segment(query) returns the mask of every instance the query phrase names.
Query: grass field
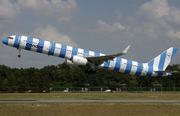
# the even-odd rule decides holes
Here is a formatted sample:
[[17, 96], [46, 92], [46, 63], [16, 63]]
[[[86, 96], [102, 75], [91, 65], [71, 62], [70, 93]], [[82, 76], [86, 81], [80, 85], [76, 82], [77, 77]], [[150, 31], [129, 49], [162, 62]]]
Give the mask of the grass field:
[[180, 93], [0, 93], [0, 99], [180, 99]]
[[21, 103], [23, 104], [16, 103], [12, 104], [6, 103], [8, 104], [0, 104], [0, 116], [65, 116], [63, 115], [70, 116], [133, 116], [179, 116], [180, 112], [180, 103], [35, 103], [37, 104], [31, 103]]
[[[127, 116], [179, 116], [180, 112], [180, 103], [0, 103], [0, 116], [65, 116], [63, 115], [72, 116], [120, 116], [118, 115]], [[0, 95], [0, 99], [180, 99], [180, 94], [178, 93], [1, 93]]]

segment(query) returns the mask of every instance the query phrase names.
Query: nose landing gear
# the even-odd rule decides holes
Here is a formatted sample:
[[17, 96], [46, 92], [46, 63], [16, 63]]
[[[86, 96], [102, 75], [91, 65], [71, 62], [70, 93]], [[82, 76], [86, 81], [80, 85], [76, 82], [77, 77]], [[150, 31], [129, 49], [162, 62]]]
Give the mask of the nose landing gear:
[[21, 55], [21, 49], [19, 49], [19, 53], [18, 58], [22, 57], [21, 56], [20, 53]]

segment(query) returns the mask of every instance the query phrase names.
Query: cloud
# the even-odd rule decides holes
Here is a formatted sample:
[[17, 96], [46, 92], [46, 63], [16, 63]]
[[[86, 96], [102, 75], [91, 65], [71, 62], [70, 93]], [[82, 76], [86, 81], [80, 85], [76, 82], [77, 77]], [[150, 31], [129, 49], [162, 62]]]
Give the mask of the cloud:
[[74, 12], [77, 11], [78, 7], [77, 2], [76, 4], [75, 0], [66, 0], [68, 1], [60, 0], [18, 0], [18, 4], [21, 8], [25, 9], [30, 10], [35, 14], [39, 16], [44, 16], [53, 17], [59, 21], [69, 21], [71, 19]]
[[136, 24], [137, 21], [131, 16], [128, 16], [127, 19], [131, 24]]
[[112, 25], [106, 24], [108, 23], [101, 21], [103, 20], [98, 20], [96, 24], [98, 27], [98, 29], [93, 30], [89, 30], [90, 32], [99, 33], [116, 33], [120, 31], [127, 30], [127, 28], [119, 23], [115, 23]]
[[102, 34], [107, 37], [111, 37], [109, 38], [116, 40], [121, 40], [119, 41], [123, 42], [121, 41], [129, 38], [133, 38], [134, 37], [134, 33], [133, 35], [129, 30], [130, 30], [129, 27], [124, 26], [119, 23], [120, 22], [115, 23], [112, 25], [106, 24], [108, 23], [101, 21], [103, 20], [98, 20], [96, 24], [97, 25], [97, 29], [92, 29], [94, 30], [89, 29], [88, 32], [93, 33]]
[[172, 38], [180, 38], [180, 32], [168, 31], [166, 34], [167, 37]]
[[157, 26], [150, 22], [146, 23], [143, 23], [143, 27], [139, 26], [134, 28], [133, 31], [136, 33], [142, 34], [149, 38], [151, 38], [151, 40], [157, 40], [158, 38], [158, 36], [155, 30], [157, 29], [155, 29], [156, 27]]
[[134, 28], [134, 32], [137, 33], [146, 35], [148, 38], [153, 39], [163, 38], [170, 39], [180, 39], [180, 9], [177, 8], [172, 6], [169, 6], [167, 0], [152, 0], [151, 2], [147, 2], [142, 5], [137, 12], [138, 15], [142, 21], [142, 26], [137, 26], [139, 27]]
[[116, 17], [120, 19], [122, 16], [120, 12], [119, 13], [119, 9], [118, 8], [115, 12], [115, 14], [118, 16]]
[[145, 21], [150, 21], [160, 18], [165, 15], [168, 15], [170, 10], [169, 6], [168, 5], [167, 0], [152, 0], [151, 2], [147, 2], [143, 4], [140, 8], [139, 12], [138, 12], [141, 17], [141, 19], [143, 19]]
[[78, 47], [78, 46], [75, 42], [74, 43], [68, 35], [66, 35], [62, 34], [58, 32], [56, 28], [51, 26], [52, 25], [48, 25], [44, 28], [40, 25], [38, 24], [36, 29], [34, 29], [34, 31], [30, 34], [31, 36], [36, 38], [45, 40], [52, 41], [62, 44], [69, 45], [74, 47]]
[[0, 0], [0, 12], [1, 10], [0, 15], [0, 21], [8, 22], [11, 21], [17, 17], [18, 17], [19, 14], [20, 16], [21, 11], [20, 13], [20, 9], [19, 6], [15, 3], [11, 3], [10, 0]]
[[43, 16], [52, 17], [59, 21], [68, 21], [72, 18], [74, 11], [75, 13], [78, 9], [78, 6], [75, 0], [66, 0], [68, 1], [60, 0], [17, 0], [17, 2], [14, 2], [10, 0], [0, 0], [0, 21], [4, 21], [7, 22], [11, 21], [16, 18], [21, 14], [21, 10], [23, 9], [30, 10], [35, 14], [39, 16]]

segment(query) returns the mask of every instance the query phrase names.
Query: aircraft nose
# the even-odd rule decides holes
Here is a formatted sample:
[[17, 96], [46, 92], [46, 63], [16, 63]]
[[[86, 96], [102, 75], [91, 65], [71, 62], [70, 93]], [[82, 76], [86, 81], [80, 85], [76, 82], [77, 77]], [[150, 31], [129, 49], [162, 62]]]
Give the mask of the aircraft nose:
[[6, 39], [2, 40], [3, 43], [7, 45], [8, 43], [8, 39]]

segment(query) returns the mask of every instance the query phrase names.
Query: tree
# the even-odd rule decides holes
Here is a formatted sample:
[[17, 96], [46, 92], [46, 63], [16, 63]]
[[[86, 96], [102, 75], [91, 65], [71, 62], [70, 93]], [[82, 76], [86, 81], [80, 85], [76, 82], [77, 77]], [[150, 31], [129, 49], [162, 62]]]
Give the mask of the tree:
[[19, 92], [24, 93], [26, 90], [27, 84], [28, 86], [26, 79], [24, 77], [20, 77], [18, 80], [19, 89], [18, 90]]
[[1, 84], [2, 88], [4, 92], [8, 92], [9, 86], [8, 79], [6, 77]]
[[41, 73], [37, 72], [34, 72], [32, 77], [31, 80], [31, 90], [34, 92], [43, 92], [39, 90], [41, 90], [40, 85], [41, 87], [40, 79], [39, 79], [41, 75], [42, 77]]
[[130, 89], [131, 90], [135, 91], [137, 88], [138, 83], [136, 79], [136, 76], [132, 75], [130, 75], [128, 80], [128, 84]]
[[[54, 88], [55, 87], [70, 87], [71, 85], [74, 87], [83, 87], [85, 83], [86, 84], [88, 83], [93, 87], [101, 86], [108, 87], [112, 87], [113, 89], [119, 85], [117, 84], [126, 84], [129, 86], [130, 90], [136, 90], [138, 85], [140, 87], [142, 82], [142, 87], [151, 87], [153, 82], [157, 82], [163, 85], [163, 87], [180, 87], [180, 64], [175, 64], [167, 66], [167, 70], [174, 70], [178, 71], [177, 73], [173, 73], [171, 76], [163, 77], [138, 76], [127, 74], [122, 73], [105, 69], [101, 68], [95, 68], [96, 74], [89, 74], [84, 72], [89, 68], [87, 66], [81, 67], [75, 67], [71, 68], [67, 65], [65, 63], [56, 65], [46, 66], [40, 69], [38, 69], [31, 67], [26, 69], [20, 68], [22, 69], [12, 68], [2, 65], [0, 65], [0, 85], [1, 83], [0, 90], [3, 91], [8, 92], [12, 92], [17, 91], [24, 92], [26, 91], [28, 87], [35, 92], [41, 92], [44, 90], [49, 91], [49, 87], [52, 82]], [[139, 83], [140, 85], [137, 84]]]
[[49, 91], [51, 81], [50, 80], [47, 76], [43, 76], [40, 72], [34, 72], [34, 73], [31, 80], [31, 90], [34, 92], [40, 92], [40, 93], [44, 91], [42, 90], [46, 90], [46, 92]]

